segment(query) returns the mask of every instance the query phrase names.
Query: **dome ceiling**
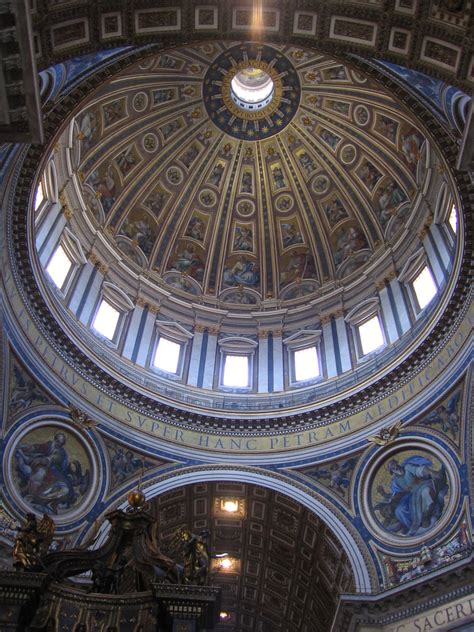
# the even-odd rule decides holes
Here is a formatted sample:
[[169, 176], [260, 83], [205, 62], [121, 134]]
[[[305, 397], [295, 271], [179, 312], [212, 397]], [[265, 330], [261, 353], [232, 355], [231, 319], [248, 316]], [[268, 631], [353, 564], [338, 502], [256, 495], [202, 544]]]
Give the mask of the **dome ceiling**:
[[[415, 172], [424, 136], [393, 98], [372, 81], [329, 57], [294, 46], [264, 46], [218, 42], [174, 49], [132, 65], [100, 88], [77, 118], [76, 151], [85, 205], [94, 225], [103, 229], [134, 273], [144, 270], [178, 296], [192, 295], [244, 308], [268, 299], [297, 302], [324, 291], [325, 285], [357, 278], [363, 266], [397, 238], [409, 214], [415, 191]], [[273, 90], [258, 113], [232, 100], [232, 78], [246, 69], [273, 80]]]

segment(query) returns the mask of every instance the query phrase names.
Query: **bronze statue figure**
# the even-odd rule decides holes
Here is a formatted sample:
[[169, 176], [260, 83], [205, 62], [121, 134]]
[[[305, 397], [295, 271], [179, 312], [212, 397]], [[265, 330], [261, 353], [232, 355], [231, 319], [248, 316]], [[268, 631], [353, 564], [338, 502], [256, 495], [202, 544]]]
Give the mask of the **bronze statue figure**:
[[209, 554], [207, 542], [209, 535], [208, 530], [203, 530], [197, 535], [191, 533], [188, 529], [183, 527], [176, 532], [171, 544], [172, 548], [182, 550], [183, 560], [183, 567], [182, 580], [184, 584], [207, 585], [209, 566]]
[[43, 567], [41, 559], [47, 552], [55, 531], [55, 525], [52, 519], [46, 513], [38, 524], [36, 517], [33, 513], [26, 513], [26, 523], [22, 526], [18, 527], [14, 546], [13, 555], [15, 562], [14, 564], [17, 569], [38, 569]]

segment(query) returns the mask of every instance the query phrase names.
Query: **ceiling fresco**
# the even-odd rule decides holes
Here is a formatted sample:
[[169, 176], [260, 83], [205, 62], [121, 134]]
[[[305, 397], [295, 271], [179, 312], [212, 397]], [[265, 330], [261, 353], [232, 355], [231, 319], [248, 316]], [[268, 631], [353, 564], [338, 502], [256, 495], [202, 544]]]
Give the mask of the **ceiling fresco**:
[[[200, 295], [241, 306], [258, 304], [266, 298], [295, 299], [317, 293], [328, 281], [352, 280], [382, 245], [394, 242], [410, 213], [410, 201], [414, 198], [416, 173], [424, 137], [399, 105], [367, 78], [325, 55], [292, 46], [274, 46], [212, 42], [162, 53], [134, 64], [96, 92], [93, 100], [76, 118], [83, 200], [95, 226], [104, 230], [133, 270], [144, 267], [179, 295]], [[248, 60], [250, 67], [259, 60], [270, 68], [280, 100], [269, 114], [258, 121], [228, 110], [221, 78]]]

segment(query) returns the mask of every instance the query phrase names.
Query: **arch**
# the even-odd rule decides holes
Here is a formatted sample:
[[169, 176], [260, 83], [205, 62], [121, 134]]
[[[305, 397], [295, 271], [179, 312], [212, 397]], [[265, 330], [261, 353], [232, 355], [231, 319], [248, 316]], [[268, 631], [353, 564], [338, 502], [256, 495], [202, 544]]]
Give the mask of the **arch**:
[[[178, 472], [147, 487], [143, 485], [142, 489], [148, 500], [158, 495], [184, 486], [202, 482], [233, 481], [258, 485], [284, 494], [318, 516], [334, 533], [344, 550], [351, 564], [357, 593], [371, 593], [374, 589], [370, 572], [359, 545], [346, 524], [330, 509], [319, 500], [288, 479], [277, 478], [257, 469], [242, 469], [222, 467], [196, 469]], [[96, 544], [97, 547], [103, 542], [106, 531], [104, 528]], [[120, 506], [124, 509], [127, 505], [127, 501]]]

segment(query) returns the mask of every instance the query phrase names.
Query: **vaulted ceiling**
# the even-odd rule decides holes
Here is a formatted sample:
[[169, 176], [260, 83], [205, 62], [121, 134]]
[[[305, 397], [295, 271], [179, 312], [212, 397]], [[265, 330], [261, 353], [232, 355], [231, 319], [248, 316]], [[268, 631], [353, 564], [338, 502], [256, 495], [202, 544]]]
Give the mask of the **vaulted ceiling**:
[[[211, 555], [227, 553], [232, 563], [229, 569], [223, 568], [219, 559], [211, 560], [211, 583], [222, 588], [222, 611], [230, 615], [216, 627], [216, 632], [327, 632], [333, 618], [339, 593], [353, 591], [353, 579], [349, 562], [338, 541], [319, 518], [286, 496], [255, 485], [220, 482], [186, 486], [153, 499], [151, 510], [158, 518], [160, 545], [165, 551], [177, 529], [185, 526], [197, 535], [206, 528], [210, 531], [209, 546]], [[223, 500], [236, 500], [239, 507], [235, 513], [228, 513], [222, 507]]]

